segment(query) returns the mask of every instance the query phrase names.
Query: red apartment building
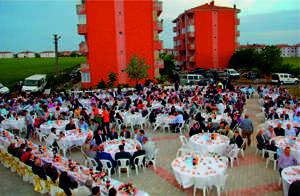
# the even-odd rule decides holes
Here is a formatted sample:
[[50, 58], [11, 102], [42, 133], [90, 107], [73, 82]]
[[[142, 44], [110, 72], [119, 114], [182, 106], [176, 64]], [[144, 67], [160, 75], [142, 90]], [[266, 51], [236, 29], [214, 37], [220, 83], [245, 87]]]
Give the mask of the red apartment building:
[[215, 6], [213, 1], [210, 3], [199, 6], [186, 11], [180, 15], [173, 21], [176, 25], [173, 30], [176, 34], [174, 38], [175, 57], [176, 65], [181, 66], [181, 68], [190, 70], [196, 68], [216, 68], [220, 67], [222, 68], [226, 67], [230, 58], [234, 52], [239, 46], [237, 38], [241, 35], [238, 28], [240, 21], [237, 16], [240, 11], [234, 4], [234, 8]]
[[118, 74], [119, 83], [123, 84], [130, 83], [127, 74], [123, 71], [129, 62], [130, 58], [136, 53], [138, 57], [146, 59], [146, 64], [152, 66], [148, 71], [150, 78], [159, 76], [159, 68], [163, 68], [163, 61], [159, 59], [159, 52], [162, 48], [163, 43], [159, 39], [159, 35], [162, 31], [162, 21], [158, 19], [162, 12], [162, 2], [155, 0], [96, 0], [78, 0], [76, 6], [78, 18], [78, 34], [83, 35], [85, 40], [84, 42], [80, 43], [80, 50], [87, 54], [87, 62], [81, 65], [82, 77], [82, 85], [86, 87], [89, 86], [96, 86], [102, 78], [107, 81], [110, 72], [114, 72]]

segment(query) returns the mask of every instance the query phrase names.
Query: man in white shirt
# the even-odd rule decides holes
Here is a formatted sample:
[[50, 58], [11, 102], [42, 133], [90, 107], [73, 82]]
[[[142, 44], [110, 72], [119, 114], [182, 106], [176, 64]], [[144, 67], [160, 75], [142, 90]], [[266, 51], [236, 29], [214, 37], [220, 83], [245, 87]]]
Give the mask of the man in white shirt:
[[156, 149], [155, 144], [146, 137], [145, 137], [142, 139], [144, 144], [143, 147], [144, 151], [145, 149], [146, 154], [145, 158], [147, 159], [145, 160], [151, 160], [156, 157], [154, 157], [155, 155], [155, 151]]
[[219, 114], [223, 114], [224, 112], [224, 106], [222, 101], [218, 101], [220, 102], [216, 105], [218, 109], [217, 113]]
[[296, 132], [294, 128], [292, 128], [290, 123], [287, 124], [287, 129], [285, 131], [285, 136], [294, 137], [296, 137]]
[[53, 127], [52, 126], [51, 131], [48, 136], [47, 139], [46, 144], [47, 142], [47, 146], [49, 146], [56, 150], [57, 151], [59, 147], [57, 142], [58, 138], [56, 135], [56, 128]]
[[176, 132], [176, 127], [178, 127], [180, 123], [183, 123], [184, 119], [183, 120], [183, 116], [178, 110], [175, 117], [175, 119], [173, 121], [173, 126], [171, 127], [175, 130], [172, 132]]

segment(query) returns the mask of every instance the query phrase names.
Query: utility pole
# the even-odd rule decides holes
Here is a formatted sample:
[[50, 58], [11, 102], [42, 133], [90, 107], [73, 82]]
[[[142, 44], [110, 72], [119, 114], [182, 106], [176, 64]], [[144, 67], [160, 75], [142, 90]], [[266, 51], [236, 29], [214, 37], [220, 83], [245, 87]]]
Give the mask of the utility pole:
[[54, 39], [55, 51], [56, 65], [56, 76], [58, 76], [58, 40], [62, 37], [57, 35], [57, 34], [54, 34]]

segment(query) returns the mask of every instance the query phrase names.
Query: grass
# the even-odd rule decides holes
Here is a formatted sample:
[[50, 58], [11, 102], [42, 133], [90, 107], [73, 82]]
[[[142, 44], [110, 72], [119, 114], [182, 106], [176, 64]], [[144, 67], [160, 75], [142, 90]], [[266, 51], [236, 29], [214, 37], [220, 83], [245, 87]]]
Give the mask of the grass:
[[295, 65], [297, 67], [298, 66], [299, 68], [300, 64], [300, 57], [287, 57], [283, 58], [283, 63], [289, 63]]
[[[14, 90], [14, 86], [16, 81], [24, 80], [27, 77], [34, 74], [43, 74], [56, 73], [56, 67], [55, 58], [17, 58], [12, 59], [0, 59], [0, 82], [12, 90]], [[81, 63], [86, 61], [86, 57], [73, 57], [75, 58], [67, 57], [59, 57], [59, 72], [63, 72], [67, 69], [74, 69], [78, 67]]]

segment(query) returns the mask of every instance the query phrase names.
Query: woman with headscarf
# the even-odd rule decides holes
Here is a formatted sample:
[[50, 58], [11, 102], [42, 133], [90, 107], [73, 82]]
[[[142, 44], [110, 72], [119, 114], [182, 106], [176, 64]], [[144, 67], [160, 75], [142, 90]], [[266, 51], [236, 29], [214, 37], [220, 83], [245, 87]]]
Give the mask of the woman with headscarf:
[[59, 187], [64, 190], [64, 191], [67, 196], [71, 196], [72, 194], [71, 190], [69, 189], [73, 189], [73, 184], [71, 179], [67, 172], [66, 173], [65, 171], [61, 173], [59, 179]]
[[200, 127], [198, 122], [195, 122], [193, 126], [191, 128], [189, 134], [191, 138], [192, 136], [197, 134], [199, 133], [202, 133], [202, 131], [201, 127]]

